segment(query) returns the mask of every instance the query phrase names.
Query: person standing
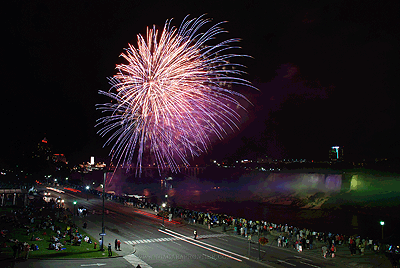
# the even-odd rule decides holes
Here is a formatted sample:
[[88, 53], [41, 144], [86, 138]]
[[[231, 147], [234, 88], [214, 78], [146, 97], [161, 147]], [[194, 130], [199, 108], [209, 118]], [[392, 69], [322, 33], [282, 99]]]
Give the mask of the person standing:
[[116, 238], [115, 240], [115, 250], [117, 250], [118, 244], [118, 240]]
[[195, 228], [194, 233], [194, 239], [197, 239], [198, 233], [197, 235], [197, 230]]
[[110, 242], [108, 245], [108, 255], [109, 257], [112, 256], [112, 247]]
[[356, 243], [353, 237], [351, 237], [349, 241], [349, 249], [350, 247], [351, 256], [355, 255], [356, 253]]
[[332, 258], [336, 257], [335, 256], [336, 248], [334, 243], [333, 242], [330, 250]]
[[322, 253], [324, 258], [326, 258], [327, 252], [328, 249], [326, 245], [324, 244], [322, 247]]
[[13, 255], [14, 259], [17, 259], [17, 253], [19, 249], [18, 240], [15, 240], [14, 245], [12, 247], [13, 251]]
[[25, 259], [26, 261], [28, 259], [29, 255], [30, 248], [29, 244], [25, 242], [24, 245]]
[[120, 246], [121, 248], [121, 242], [119, 239], [117, 242], [118, 251], [121, 251]]

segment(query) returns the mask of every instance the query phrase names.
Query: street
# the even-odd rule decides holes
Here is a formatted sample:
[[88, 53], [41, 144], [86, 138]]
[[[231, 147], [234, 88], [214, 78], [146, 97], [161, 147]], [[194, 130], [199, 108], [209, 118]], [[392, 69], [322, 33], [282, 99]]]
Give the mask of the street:
[[[214, 228], [210, 230], [197, 225], [180, 224], [176, 222], [171, 223], [165, 218], [165, 228], [162, 228], [162, 220], [149, 210], [130, 207], [106, 199], [105, 232], [104, 241], [105, 249], [110, 242], [114, 251], [114, 239], [121, 239], [121, 251], [116, 251], [121, 257], [98, 259], [50, 260], [36, 260], [32, 259], [27, 262], [14, 263], [13, 267], [25, 267], [29, 262], [29, 267], [55, 267], [62, 263], [63, 267], [135, 267], [139, 264], [143, 267], [308, 267], [333, 267], [335, 264], [322, 258], [318, 258], [302, 255], [291, 249], [276, 248], [268, 245], [260, 247], [259, 253], [257, 243], [250, 243], [244, 238], [216, 231]], [[72, 210], [74, 209], [73, 201], [77, 201], [76, 209], [82, 206], [89, 210], [88, 217], [75, 217], [76, 224], [82, 228], [83, 222], [87, 222], [86, 232], [95, 237], [100, 238], [99, 234], [102, 229], [102, 199], [97, 196], [89, 195], [89, 201], [85, 193], [74, 193], [66, 191], [63, 193], [51, 192], [52, 197], [59, 196], [65, 200], [65, 206]], [[193, 232], [197, 228], [198, 238], [194, 239]]]

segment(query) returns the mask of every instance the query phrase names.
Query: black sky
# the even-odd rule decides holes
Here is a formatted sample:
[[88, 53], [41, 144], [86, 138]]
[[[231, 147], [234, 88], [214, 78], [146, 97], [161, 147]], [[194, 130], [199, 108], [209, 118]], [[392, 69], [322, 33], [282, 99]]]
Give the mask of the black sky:
[[250, 156], [254, 151], [278, 158], [326, 159], [328, 147], [335, 145], [344, 145], [349, 158], [397, 157], [400, 147], [398, 140], [400, 128], [399, 89], [399, 1], [225, 1], [12, 1], [9, 5], [3, 49], [4, 59], [3, 64], [2, 132], [4, 139], [0, 157], [2, 162], [11, 162], [30, 146], [46, 136], [56, 153], [64, 153], [72, 163], [87, 161], [91, 155], [105, 156], [110, 148], [100, 149], [105, 141], [96, 135], [95, 121], [100, 115], [95, 109], [95, 104], [106, 102], [105, 98], [97, 94], [98, 90], [109, 90], [107, 78], [115, 74], [115, 65], [127, 43], [135, 43], [137, 33], [145, 34], [146, 27], [154, 24], [162, 28], [167, 19], [173, 18], [177, 26], [188, 13], [195, 17], [205, 14], [216, 22], [229, 21], [223, 26], [230, 33], [219, 38], [241, 37], [242, 53], [254, 57], [245, 61], [248, 74], [246, 78], [261, 90], [244, 90], [254, 106], [248, 107], [249, 114], [244, 117], [241, 131], [214, 145], [208, 154], [199, 158], [222, 157], [237, 155]]

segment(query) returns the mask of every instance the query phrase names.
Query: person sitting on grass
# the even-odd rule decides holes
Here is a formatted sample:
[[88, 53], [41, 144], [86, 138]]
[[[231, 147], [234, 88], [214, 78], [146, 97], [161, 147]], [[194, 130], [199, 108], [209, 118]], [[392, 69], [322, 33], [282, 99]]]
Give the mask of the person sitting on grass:
[[39, 250], [39, 248], [37, 244], [32, 244], [31, 247], [32, 250], [35, 251]]
[[32, 234], [31, 241], [39, 241], [44, 240], [38, 237], [36, 237], [33, 235]]
[[75, 236], [73, 245], [80, 246], [81, 244], [81, 239], [77, 236]]
[[56, 242], [55, 249], [59, 251], [62, 250], [62, 246], [63, 246], [59, 241], [57, 244]]
[[9, 230], [1, 230], [1, 235], [4, 239], [5, 238], [8, 231]]

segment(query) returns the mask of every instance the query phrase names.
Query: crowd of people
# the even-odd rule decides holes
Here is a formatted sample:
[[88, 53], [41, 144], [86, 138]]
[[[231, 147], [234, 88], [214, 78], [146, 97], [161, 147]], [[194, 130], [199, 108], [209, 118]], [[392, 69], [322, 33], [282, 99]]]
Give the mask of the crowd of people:
[[[325, 257], [335, 257], [337, 245], [347, 245], [352, 255], [364, 255], [367, 250], [378, 252], [381, 248], [381, 242], [368, 237], [362, 237], [358, 235], [354, 236], [343, 234], [335, 234], [331, 232], [324, 232], [291, 226], [287, 224], [277, 224], [263, 220], [256, 220], [248, 219], [210, 212], [204, 212], [191, 210], [178, 207], [168, 207], [164, 209], [175, 218], [180, 218], [190, 224], [201, 224], [206, 226], [210, 229], [216, 226], [222, 227], [224, 231], [231, 230], [235, 233], [244, 237], [253, 236], [261, 236], [272, 235], [275, 239], [270, 243], [275, 243], [279, 247], [292, 248], [300, 252], [304, 250], [311, 250], [315, 249], [315, 244], [321, 245], [321, 256]], [[159, 205], [147, 202], [142, 202], [138, 200], [129, 200], [133, 206], [140, 208], [147, 208], [158, 212], [162, 209]]]
[[[69, 242], [72, 245], [80, 245], [82, 240], [88, 243], [93, 243], [89, 237], [83, 238], [75, 224], [71, 222], [69, 210], [62, 206], [58, 206], [55, 200], [51, 200], [46, 203], [39, 199], [33, 199], [26, 207], [14, 207], [7, 213], [0, 215], [0, 220], [2, 223], [1, 237], [3, 247], [7, 247], [7, 243], [12, 247], [14, 260], [19, 258], [28, 259], [30, 251], [42, 250], [38, 246], [37, 242], [44, 240], [49, 241], [49, 245], [46, 250], [64, 250], [65, 243]], [[29, 238], [25, 241], [20, 241], [14, 237], [13, 230], [18, 230]]]

